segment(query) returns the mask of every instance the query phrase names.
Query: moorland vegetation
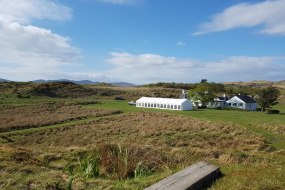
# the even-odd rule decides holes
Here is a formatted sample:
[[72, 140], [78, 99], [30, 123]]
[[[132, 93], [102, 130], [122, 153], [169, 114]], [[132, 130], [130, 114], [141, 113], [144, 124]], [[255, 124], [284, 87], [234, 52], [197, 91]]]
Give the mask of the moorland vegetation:
[[[106, 85], [79, 85], [71, 83], [51, 83], [45, 84], [2, 82], [0, 86], [0, 189], [11, 189], [143, 189], [161, 179], [200, 160], [204, 160], [221, 167], [223, 177], [216, 181], [209, 189], [285, 189], [285, 93], [281, 86], [277, 86], [281, 93], [278, 100], [279, 103], [272, 108], [280, 110], [280, 114], [262, 114], [258, 112], [244, 112], [233, 110], [224, 110], [202, 109], [190, 111], [176, 111], [138, 108], [127, 105], [127, 101], [116, 101], [114, 97], [121, 96], [128, 100], [134, 100], [142, 96], [179, 97], [181, 87], [163, 86], [117, 87]], [[239, 92], [250, 94], [257, 90], [250, 85], [232, 84], [219, 84], [209, 83], [225, 90], [214, 91], [217, 96], [224, 93]], [[272, 85], [267, 83], [262, 84], [258, 83], [258, 89]], [[194, 89], [200, 84], [195, 84]]]

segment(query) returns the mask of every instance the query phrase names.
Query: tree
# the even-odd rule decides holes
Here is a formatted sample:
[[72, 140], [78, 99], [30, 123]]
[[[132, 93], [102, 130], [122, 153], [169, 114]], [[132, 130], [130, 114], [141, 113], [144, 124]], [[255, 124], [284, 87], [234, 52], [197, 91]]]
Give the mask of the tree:
[[207, 83], [207, 79], [203, 79], [199, 82], [202, 83]]
[[196, 106], [197, 108], [200, 103], [202, 107], [207, 106], [208, 103], [213, 101], [215, 96], [212, 93], [212, 83], [209, 83], [205, 82], [203, 83], [199, 83], [196, 87], [196, 88], [190, 91], [191, 100], [196, 104]]
[[278, 101], [277, 101], [280, 94], [280, 91], [278, 89], [271, 86], [266, 88], [265, 88], [261, 90], [260, 91], [258, 94], [257, 101], [261, 108], [261, 112], [264, 112], [265, 109], [270, 108], [275, 105], [279, 103]]

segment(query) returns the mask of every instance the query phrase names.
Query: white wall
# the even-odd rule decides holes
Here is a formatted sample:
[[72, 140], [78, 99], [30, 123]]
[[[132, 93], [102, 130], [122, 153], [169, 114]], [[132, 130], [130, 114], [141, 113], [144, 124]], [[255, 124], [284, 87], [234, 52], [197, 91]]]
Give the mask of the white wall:
[[238, 98], [239, 97], [234, 97], [227, 101], [228, 104], [230, 103], [231, 103], [230, 107], [229, 104], [228, 107], [236, 108], [239, 109], [243, 109], [248, 110], [255, 111], [257, 107], [257, 104], [255, 103], [246, 103]]
[[149, 102], [145, 98], [143, 101], [139, 99], [139, 100], [136, 101], [136, 107], [151, 108], [161, 109], [178, 110], [192, 110], [192, 104], [189, 100], [181, 101], [177, 102], [177, 103], [172, 100], [169, 102], [159, 102], [159, 99], [158, 102], [154, 102], [153, 100]]

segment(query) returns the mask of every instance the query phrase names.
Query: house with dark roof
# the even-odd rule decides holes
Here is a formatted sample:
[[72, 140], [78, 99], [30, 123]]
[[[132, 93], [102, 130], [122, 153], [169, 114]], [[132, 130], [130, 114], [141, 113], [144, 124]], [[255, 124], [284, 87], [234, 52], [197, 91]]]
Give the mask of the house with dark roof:
[[245, 95], [237, 95], [235, 96], [230, 99], [226, 101], [227, 105], [227, 107], [230, 107], [240, 109], [255, 111], [257, 107], [257, 103], [254, 99], [249, 96]]
[[214, 101], [208, 103], [207, 108], [222, 108], [227, 107], [227, 103], [226, 101], [230, 99], [224, 94], [224, 95], [220, 97], [216, 97], [214, 100]]

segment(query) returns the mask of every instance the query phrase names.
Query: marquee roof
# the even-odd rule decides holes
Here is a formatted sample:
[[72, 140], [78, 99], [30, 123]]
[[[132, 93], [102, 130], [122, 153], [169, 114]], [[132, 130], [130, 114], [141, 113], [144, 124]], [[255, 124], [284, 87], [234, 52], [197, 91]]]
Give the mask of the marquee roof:
[[143, 97], [139, 99], [138, 98], [137, 102], [142, 102], [153, 103], [168, 104], [181, 104], [185, 102], [189, 102], [192, 103], [187, 99], [181, 99], [165, 98], [161, 98], [147, 97]]

